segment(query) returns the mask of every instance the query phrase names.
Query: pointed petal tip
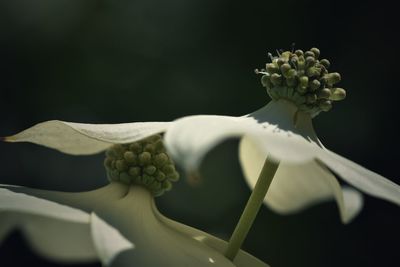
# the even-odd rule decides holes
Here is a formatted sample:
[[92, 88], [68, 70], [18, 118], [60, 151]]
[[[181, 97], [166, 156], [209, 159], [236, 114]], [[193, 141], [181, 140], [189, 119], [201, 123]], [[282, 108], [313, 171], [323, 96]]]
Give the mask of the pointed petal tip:
[[11, 142], [12, 140], [11, 136], [3, 136], [5, 137], [1, 136], [0, 137], [0, 141], [3, 142]]

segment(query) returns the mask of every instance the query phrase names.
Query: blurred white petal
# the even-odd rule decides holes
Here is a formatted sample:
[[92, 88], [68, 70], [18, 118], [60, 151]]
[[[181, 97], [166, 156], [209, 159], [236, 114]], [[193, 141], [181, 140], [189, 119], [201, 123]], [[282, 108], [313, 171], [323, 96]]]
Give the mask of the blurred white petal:
[[[324, 201], [335, 199], [339, 208], [341, 218], [344, 223], [348, 223], [362, 208], [362, 199], [359, 194], [354, 193], [344, 195], [341, 187], [335, 177], [325, 168], [310, 158], [310, 161], [299, 164], [294, 164], [286, 161], [282, 161], [277, 171], [266, 196], [265, 203], [271, 208], [277, 212], [283, 214], [289, 214], [301, 211], [308, 207]], [[265, 151], [245, 137], [240, 144], [240, 159], [246, 180], [252, 188], [254, 187], [267, 155], [267, 151]]]
[[382, 176], [367, 169], [351, 161], [328, 150], [321, 150], [318, 156], [319, 160], [330, 169], [348, 183], [365, 193], [394, 203], [400, 206], [400, 186]]
[[111, 266], [115, 267], [119, 266], [123, 267], [128, 266], [161, 266], [165, 267], [186, 266], [198, 267], [207, 266], [233, 267], [235, 266], [220, 253], [216, 250], [196, 240], [189, 236], [170, 227], [159, 219], [158, 212], [155, 207], [153, 198], [148, 190], [140, 186], [131, 186], [129, 192], [122, 198], [104, 205], [95, 211], [99, 216], [103, 218], [102, 214], [107, 214], [108, 219], [106, 222], [116, 228], [127, 239], [131, 241], [135, 245], [134, 249], [130, 249], [122, 252], [111, 262]]
[[47, 258], [54, 260], [68, 262], [80, 261], [82, 262], [93, 261], [97, 259], [97, 255], [92, 244], [90, 229], [90, 215], [84, 211], [59, 204], [54, 202], [20, 193], [16, 193], [4, 188], [0, 188], [0, 238], [4, 239], [11, 230], [20, 229], [25, 235], [29, 243], [35, 251]]
[[[227, 242], [209, 234], [199, 230], [191, 227], [172, 220], [168, 218], [157, 212], [158, 219], [169, 227], [186, 235], [218, 251], [222, 254], [225, 253], [227, 246]], [[249, 267], [247, 266], [256, 267], [268, 267], [269, 265], [261, 261], [253, 256], [242, 250], [239, 250], [238, 254], [233, 261], [236, 267]]]
[[[148, 190], [140, 186], [128, 186], [118, 183], [112, 183], [102, 188], [82, 193], [68, 193], [40, 190], [15, 186], [8, 186], [2, 185], [0, 200], [3, 206], [0, 213], [0, 237], [15, 227], [20, 227], [26, 235], [36, 251], [51, 259], [69, 261], [84, 261], [100, 259], [105, 266], [121, 267], [130, 266], [191, 266], [195, 267], [210, 266], [232, 267], [257, 266], [264, 267], [268, 266], [245, 252], [241, 252], [234, 264], [223, 256], [223, 250], [227, 243], [202, 232], [172, 221], [161, 215], [155, 206], [153, 197]], [[189, 233], [170, 226], [177, 225], [183, 229], [191, 229]], [[195, 236], [201, 235], [206, 237], [201, 243]], [[69, 207], [62, 204], [78, 207], [86, 212]], [[75, 209], [83, 216], [77, 216]], [[35, 216], [29, 216], [31, 211]]]
[[0, 212], [13, 212], [30, 214], [34, 215], [43, 216], [55, 219], [79, 223], [89, 223], [89, 216], [86, 212], [50, 201], [43, 199], [35, 197], [22, 193], [16, 193], [4, 188], [0, 188]]
[[91, 213], [91, 233], [93, 238], [93, 242], [101, 262], [107, 266], [110, 264], [117, 255], [126, 250], [134, 248], [134, 244], [121, 235], [119, 231], [111, 226], [95, 214], [95, 213]]
[[92, 154], [100, 152], [108, 148], [110, 145], [120, 143], [128, 143], [136, 141], [166, 130], [169, 124], [168, 122], [145, 122], [114, 124], [90, 124], [76, 123], [54, 120], [38, 124], [15, 135], [5, 138], [5, 141], [12, 142], [30, 142], [58, 150], [65, 153], [77, 155], [82, 154]]
[[165, 144], [168, 151], [175, 160], [182, 164], [185, 169], [189, 170], [197, 169], [203, 158], [207, 152], [221, 142], [229, 138], [236, 137], [240, 137], [248, 131], [254, 130], [259, 128], [259, 126], [254, 120], [247, 118], [240, 118], [224, 116], [212, 116], [205, 115], [203, 116], [193, 116], [185, 117], [174, 122], [166, 133], [165, 138]]
[[352, 188], [345, 186], [343, 187], [342, 188], [342, 192], [344, 200], [344, 204], [345, 206], [344, 208], [347, 212], [346, 216], [342, 216], [342, 220], [344, 223], [348, 223], [352, 221], [359, 213], [362, 210], [363, 206], [363, 195], [358, 191]]
[[[282, 106], [279, 103], [273, 102], [265, 107], [254, 113], [244, 117], [214, 116], [191, 116], [180, 119], [174, 122], [167, 131], [165, 137], [165, 144], [170, 154], [187, 170], [196, 170], [207, 152], [226, 139], [234, 137], [241, 137], [245, 135], [262, 149], [278, 159], [284, 160], [288, 162], [302, 162], [307, 161], [315, 156], [314, 150], [316, 145], [308, 141], [296, 132], [294, 127], [288, 128], [293, 121], [284, 116], [276, 118], [271, 125], [268, 121], [269, 113], [274, 114], [275, 110], [281, 110]], [[288, 130], [282, 129], [279, 125], [284, 125]], [[290, 118], [295, 119], [295, 114], [291, 114]]]

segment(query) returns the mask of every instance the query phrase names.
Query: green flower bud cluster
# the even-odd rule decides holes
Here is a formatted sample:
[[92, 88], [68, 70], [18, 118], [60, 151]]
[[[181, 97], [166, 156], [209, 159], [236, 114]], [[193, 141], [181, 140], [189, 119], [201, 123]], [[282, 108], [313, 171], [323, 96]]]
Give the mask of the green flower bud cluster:
[[271, 62], [266, 64], [266, 68], [261, 70], [256, 70], [256, 74], [262, 74], [261, 83], [266, 88], [269, 95], [274, 101], [282, 98], [290, 100], [296, 104], [300, 110], [310, 113], [313, 117], [317, 115], [322, 111], [329, 111], [332, 107], [332, 101], [339, 101], [344, 99], [346, 95], [346, 91], [342, 88], [338, 88], [334, 86], [342, 79], [338, 72], [329, 73], [330, 62], [326, 59], [319, 59], [320, 55], [320, 50], [316, 48], [312, 48], [308, 51], [304, 52], [302, 50], [278, 52], [278, 56], [274, 57], [270, 54]]
[[162, 139], [160, 135], [154, 135], [143, 140], [129, 144], [114, 145], [106, 151], [106, 156], [104, 163], [107, 173], [108, 179], [111, 181], [116, 181], [127, 184], [137, 184], [145, 186], [147, 188], [156, 196], [162, 195], [165, 191], [169, 191], [172, 187], [172, 182], [176, 182], [179, 178], [179, 175], [172, 160], [167, 154], [162, 142]]

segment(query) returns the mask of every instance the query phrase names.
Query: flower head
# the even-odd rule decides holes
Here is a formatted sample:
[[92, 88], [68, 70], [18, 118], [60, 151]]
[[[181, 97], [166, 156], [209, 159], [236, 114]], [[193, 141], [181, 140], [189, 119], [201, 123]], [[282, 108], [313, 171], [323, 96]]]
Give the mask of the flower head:
[[154, 135], [143, 140], [135, 142], [131, 144], [120, 144], [110, 147], [106, 152], [107, 157], [104, 162], [107, 171], [107, 175], [110, 181], [118, 181], [127, 184], [136, 184], [145, 186], [156, 196], [162, 195], [165, 191], [169, 191], [172, 187], [172, 182], [176, 182], [179, 178], [179, 174], [176, 170], [173, 162], [166, 152], [161, 139], [161, 135]]
[[293, 53], [286, 51], [276, 57], [272, 57], [272, 63], [268, 63], [265, 70], [259, 72], [263, 74], [262, 81], [272, 99], [267, 105], [256, 111], [241, 117], [205, 115], [184, 117], [172, 122], [146, 122], [119, 124], [87, 124], [58, 121], [50, 121], [38, 124], [4, 140], [11, 142], [27, 141], [53, 148], [69, 154], [91, 154], [103, 151], [115, 144], [125, 144], [137, 141], [158, 133], [165, 133], [164, 140], [167, 150], [175, 161], [180, 164], [188, 172], [196, 171], [207, 152], [225, 139], [235, 137], [241, 139], [239, 155], [245, 176], [250, 186], [254, 186], [267, 154], [281, 162], [264, 202], [274, 210], [281, 213], [294, 213], [316, 203], [330, 199], [335, 199], [338, 205], [342, 221], [346, 223], [355, 217], [362, 208], [362, 195], [356, 189], [341, 186], [335, 175], [341, 178], [350, 185], [367, 194], [387, 200], [400, 205], [400, 187], [389, 180], [325, 148], [317, 137], [312, 124], [312, 118], [321, 112], [329, 109], [332, 101], [343, 99], [345, 95], [345, 90], [332, 86], [340, 80], [340, 75], [326, 71], [330, 65], [328, 60], [318, 60], [320, 52], [316, 48], [304, 53], [298, 50]]
[[332, 101], [339, 101], [344, 99], [346, 95], [346, 91], [342, 88], [333, 87], [341, 80], [341, 76], [338, 72], [329, 73], [330, 62], [326, 59], [319, 60], [320, 52], [318, 48], [312, 48], [308, 51], [304, 52], [302, 50], [278, 52], [278, 56], [275, 57], [268, 53], [272, 63], [267, 63], [265, 68], [260, 71], [256, 70], [256, 73], [263, 75], [261, 79], [262, 85], [266, 88], [269, 95], [273, 100], [287, 99], [296, 104], [299, 110], [309, 114], [314, 117], [323, 111], [329, 111], [332, 107]]

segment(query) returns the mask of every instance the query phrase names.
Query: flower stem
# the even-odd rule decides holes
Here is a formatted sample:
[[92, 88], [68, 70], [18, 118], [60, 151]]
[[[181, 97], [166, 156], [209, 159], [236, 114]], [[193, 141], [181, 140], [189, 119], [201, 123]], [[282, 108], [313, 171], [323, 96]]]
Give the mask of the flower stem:
[[273, 178], [277, 170], [279, 165], [279, 161], [268, 157], [265, 162], [255, 186], [250, 197], [235, 229], [230, 239], [226, 250], [225, 255], [229, 260], [233, 261], [236, 256], [250, 229], [262, 204]]

